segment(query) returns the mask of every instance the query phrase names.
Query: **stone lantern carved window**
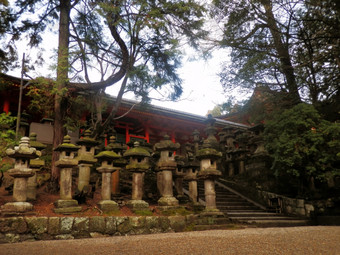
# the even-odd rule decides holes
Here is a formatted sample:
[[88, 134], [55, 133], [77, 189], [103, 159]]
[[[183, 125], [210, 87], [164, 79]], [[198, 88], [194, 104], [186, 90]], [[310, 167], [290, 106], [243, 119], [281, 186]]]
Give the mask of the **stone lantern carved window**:
[[90, 146], [86, 146], [86, 152], [90, 152], [91, 151], [91, 147]]

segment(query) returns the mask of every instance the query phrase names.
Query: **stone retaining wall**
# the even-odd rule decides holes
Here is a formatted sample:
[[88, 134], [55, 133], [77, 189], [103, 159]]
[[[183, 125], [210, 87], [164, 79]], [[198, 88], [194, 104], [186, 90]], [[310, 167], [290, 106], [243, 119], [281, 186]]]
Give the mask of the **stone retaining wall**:
[[97, 237], [110, 236], [146, 234], [174, 232], [180, 232], [185, 230], [194, 224], [195, 218], [194, 214], [186, 216], [135, 216], [131, 217], [123, 216], [108, 216], [104, 217], [100, 216], [90, 217], [18, 217], [0, 218], [0, 243], [8, 243], [35, 240], [54, 240]]
[[274, 198], [275, 198], [279, 199], [281, 206], [282, 212], [289, 215], [299, 216], [306, 217], [311, 217], [315, 210], [314, 205], [310, 202], [306, 201], [303, 199], [295, 199], [279, 195], [274, 193], [263, 191], [258, 190], [258, 195], [264, 200], [262, 201], [266, 201], [268, 206], [270, 206], [270, 200]]

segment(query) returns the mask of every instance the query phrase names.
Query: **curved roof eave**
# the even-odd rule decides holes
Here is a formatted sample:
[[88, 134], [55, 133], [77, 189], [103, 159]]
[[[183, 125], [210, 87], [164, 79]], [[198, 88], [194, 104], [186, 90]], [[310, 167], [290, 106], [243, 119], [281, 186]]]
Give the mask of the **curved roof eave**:
[[[148, 106], [148, 110], [154, 113], [171, 115], [171, 116], [183, 119], [192, 120], [192, 121], [202, 123], [208, 118], [205, 116], [198, 115], [185, 112], [171, 109], [159, 106], [157, 106], [149, 104]], [[243, 129], [247, 129], [251, 126], [249, 126], [243, 124], [225, 120], [219, 119], [216, 118], [216, 124], [218, 127], [222, 127], [229, 126]], [[121, 105], [129, 106], [138, 105], [136, 106], [140, 111], [142, 107], [138, 106], [139, 102], [135, 100], [127, 99], [122, 99]], [[107, 97], [113, 101], [117, 98], [114, 96], [108, 95], [109, 96]]]

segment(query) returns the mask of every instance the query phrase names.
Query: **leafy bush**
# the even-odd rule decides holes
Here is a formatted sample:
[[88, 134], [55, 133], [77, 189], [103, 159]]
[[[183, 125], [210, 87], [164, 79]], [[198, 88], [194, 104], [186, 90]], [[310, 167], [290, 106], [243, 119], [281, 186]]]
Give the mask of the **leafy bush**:
[[320, 183], [324, 182], [331, 178], [340, 174], [340, 124], [331, 122], [324, 120], [312, 105], [304, 104], [299, 104], [292, 108], [274, 115], [272, 119], [266, 123], [265, 127], [264, 136], [266, 148], [273, 160], [272, 169], [277, 177], [290, 182], [285, 184], [288, 186], [298, 182], [298, 190], [300, 194], [308, 189], [305, 189], [313, 186], [315, 180]]
[[2, 164], [2, 160], [6, 155], [6, 149], [11, 146], [15, 145], [15, 131], [10, 127], [13, 127], [15, 123], [16, 118], [11, 116], [10, 114], [2, 113], [0, 115], [0, 170], [2, 171], [6, 171], [10, 167], [8, 163], [6, 163]]

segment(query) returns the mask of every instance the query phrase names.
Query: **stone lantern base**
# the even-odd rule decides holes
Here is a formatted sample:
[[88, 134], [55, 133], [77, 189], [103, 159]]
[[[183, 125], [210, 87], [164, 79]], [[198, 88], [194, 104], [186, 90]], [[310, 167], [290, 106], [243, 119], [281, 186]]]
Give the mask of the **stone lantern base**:
[[129, 201], [128, 201], [126, 205], [133, 211], [140, 211], [138, 210], [143, 211], [150, 211], [149, 205], [146, 201], [142, 200], [131, 200]]
[[158, 204], [157, 208], [162, 211], [166, 211], [168, 210], [180, 208], [182, 206], [179, 206], [179, 201], [174, 197], [167, 197], [163, 196], [158, 200]]
[[53, 209], [55, 213], [66, 214], [70, 214], [78, 212], [80, 212], [82, 208], [78, 204], [77, 200], [69, 199], [64, 199], [66, 200], [60, 199], [55, 202], [54, 203], [54, 204], [56, 208]]
[[115, 201], [109, 200], [101, 200], [98, 204], [99, 208], [104, 212], [107, 213], [115, 212], [119, 211], [119, 207], [117, 203]]
[[205, 217], [218, 217], [218, 218], [222, 217], [226, 217], [225, 214], [218, 209], [204, 209], [200, 214], [200, 216]]
[[27, 202], [9, 202], [7, 203], [1, 207], [1, 215], [4, 216], [11, 216], [29, 214], [35, 214], [31, 211], [33, 210], [33, 206], [31, 203]]
[[176, 198], [179, 202], [179, 204], [187, 204], [189, 201], [188, 197], [184, 195], [177, 195]]

